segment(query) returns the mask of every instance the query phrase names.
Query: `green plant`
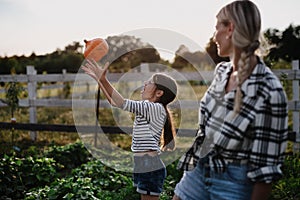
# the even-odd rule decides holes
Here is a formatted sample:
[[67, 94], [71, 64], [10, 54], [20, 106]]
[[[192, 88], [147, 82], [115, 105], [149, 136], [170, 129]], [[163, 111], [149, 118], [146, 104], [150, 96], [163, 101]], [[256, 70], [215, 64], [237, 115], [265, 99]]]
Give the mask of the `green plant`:
[[[10, 156], [5, 155], [0, 160], [0, 199], [24, 199], [28, 200], [45, 199], [89, 199], [122, 200], [126, 199], [135, 200], [141, 199], [132, 182], [132, 174], [118, 171], [104, 165], [100, 160], [92, 159], [89, 153], [80, 141], [75, 143], [60, 147], [56, 146], [52, 146], [49, 150], [40, 155], [33, 157], [18, 158], [14, 155]], [[273, 185], [273, 190], [270, 199], [275, 200], [279, 200], [299, 199], [300, 177], [299, 179], [300, 169], [300, 154], [292, 155], [286, 157], [283, 169], [284, 177]], [[182, 171], [176, 170], [177, 161], [167, 166], [167, 177], [164, 184], [164, 190], [160, 197], [161, 200], [168, 200], [172, 198], [176, 184], [178, 183], [182, 176]]]
[[65, 82], [63, 86], [63, 88], [61, 92], [61, 94], [62, 98], [66, 99], [70, 98], [71, 94], [71, 83], [69, 82]]
[[137, 195], [131, 195], [135, 193], [132, 185], [131, 176], [130, 174], [122, 173], [116, 171], [103, 165], [99, 160], [94, 160], [80, 166], [72, 171], [71, 175], [65, 178], [58, 179], [49, 185], [42, 188], [36, 188], [27, 193], [25, 199], [29, 200], [34, 199], [40, 198], [55, 199], [111, 199], [115, 200], [128, 199], [132, 199], [132, 196], [137, 197], [134, 199], [139, 199]]
[[178, 182], [179, 182], [183, 174], [183, 172], [182, 171], [177, 169], [176, 166], [177, 168], [178, 161], [177, 161], [167, 166], [167, 176], [165, 180], [164, 187], [164, 189], [161, 195], [160, 199], [163, 200], [167, 200], [171, 199], [171, 198], [174, 194], [175, 187]]
[[43, 186], [52, 182], [57, 178], [57, 174], [56, 169], [60, 167], [53, 159], [44, 157], [42, 158], [35, 158], [30, 156], [25, 158], [18, 158], [14, 156], [9, 156], [5, 155], [0, 161], [0, 190], [1, 198], [7, 198], [18, 199], [23, 198], [24, 192], [32, 188], [39, 187]]
[[84, 163], [88, 162], [91, 158], [91, 154], [89, 153], [85, 147], [82, 142], [77, 142], [63, 146], [57, 146], [55, 145], [51, 146], [49, 150], [44, 152], [44, 156], [47, 157], [53, 158], [56, 162], [64, 166], [65, 169], [69, 169], [70, 170], [79, 166]]
[[[11, 122], [13, 123], [16, 121], [14, 117], [14, 114], [19, 105], [19, 98], [21, 94], [21, 93], [24, 89], [23, 88], [20, 84], [20, 83], [13, 82], [9, 82], [7, 85], [6, 90], [6, 102], [10, 109], [11, 117]], [[14, 128], [12, 128], [11, 131], [11, 137], [12, 147], [14, 144]]]
[[300, 199], [300, 195], [299, 191], [300, 187], [300, 154], [298, 153], [299, 154], [292, 155], [288, 155], [285, 160], [283, 168], [283, 174], [284, 174], [283, 178], [279, 180], [276, 184], [273, 185], [273, 191], [272, 189], [271, 199], [278, 200], [295, 200]]
[[[60, 147], [55, 145], [49, 150], [40, 155], [36, 154], [35, 157], [27, 156], [24, 158], [20, 158], [16, 157], [16, 154], [9, 155], [4, 155], [0, 160], [0, 199], [10, 198], [13, 199], [22, 199], [25, 193], [34, 189], [38, 191], [33, 194], [41, 196], [47, 192], [47, 194], [53, 192], [49, 187], [44, 185], [49, 185], [56, 182], [58, 178], [70, 173], [72, 169], [77, 167], [85, 163], [90, 159], [90, 155], [81, 142], [76, 142], [76, 143]], [[80, 180], [86, 177], [78, 177]], [[32, 147], [33, 152], [36, 148]], [[82, 183], [81, 187], [84, 188]]]
[[6, 90], [6, 102], [9, 107], [10, 107], [11, 117], [12, 118], [14, 118], [14, 113], [18, 107], [19, 105], [19, 97], [20, 97], [22, 92], [24, 89], [20, 84], [20, 83], [13, 82], [9, 82], [7, 85]]

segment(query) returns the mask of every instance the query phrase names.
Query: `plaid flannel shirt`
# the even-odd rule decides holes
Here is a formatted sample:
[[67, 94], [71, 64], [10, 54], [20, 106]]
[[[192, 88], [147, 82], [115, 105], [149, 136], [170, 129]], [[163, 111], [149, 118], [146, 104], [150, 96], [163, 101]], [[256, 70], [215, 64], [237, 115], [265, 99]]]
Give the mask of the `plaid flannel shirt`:
[[192, 170], [200, 159], [208, 155], [209, 159], [209, 164], [216, 169], [224, 170], [228, 160], [246, 160], [251, 167], [247, 174], [248, 178], [254, 182], [263, 182], [270, 183], [282, 176], [281, 166], [283, 162], [287, 143], [288, 127], [288, 117], [287, 100], [286, 95], [279, 80], [263, 62], [260, 60], [247, 80], [245, 80], [241, 87], [243, 95], [243, 101], [240, 113], [234, 115], [233, 111], [235, 90], [225, 93], [226, 84], [232, 70], [232, 64], [228, 62], [221, 63], [216, 67], [214, 79], [204, 96], [201, 100], [199, 112], [199, 129], [194, 143], [185, 155], [181, 157], [178, 164], [178, 168], [185, 170]]

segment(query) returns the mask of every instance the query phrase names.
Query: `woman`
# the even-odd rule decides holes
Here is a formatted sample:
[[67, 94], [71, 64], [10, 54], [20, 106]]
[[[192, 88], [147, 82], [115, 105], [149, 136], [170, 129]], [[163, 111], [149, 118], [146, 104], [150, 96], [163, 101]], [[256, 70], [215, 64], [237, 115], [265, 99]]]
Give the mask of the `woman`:
[[131, 148], [134, 154], [134, 184], [137, 188], [137, 192], [141, 193], [141, 200], [158, 200], [163, 187], [164, 180], [166, 177], [166, 168], [159, 156], [161, 150], [173, 150], [175, 146], [174, 139], [175, 134], [170, 114], [166, 106], [175, 99], [177, 92], [177, 85], [175, 80], [165, 74], [159, 73], [154, 74], [149, 80], [145, 82], [141, 93], [142, 101], [135, 101], [123, 98], [115, 89], [106, 78], [106, 74], [108, 67], [108, 63], [103, 69], [99, 67], [95, 61], [88, 60], [86, 64], [83, 66], [83, 70], [97, 81], [108, 100], [112, 105], [135, 114], [132, 139], [132, 144]]
[[271, 191], [271, 183], [275, 181], [282, 176], [281, 166], [283, 162], [287, 141], [287, 101], [285, 93], [279, 80], [254, 52], [261, 46], [259, 40], [261, 25], [260, 12], [253, 2], [246, 0], [240, 0], [231, 3], [223, 7], [216, 16], [217, 20], [214, 41], [218, 48], [218, 54], [222, 57], [230, 57], [230, 62], [223, 62], [217, 65], [213, 82], [201, 100], [199, 112], [199, 130], [192, 148], [180, 159], [179, 168], [185, 170], [184, 175], [176, 187], [173, 200], [230, 199], [244, 200], [249, 199], [267, 199]]

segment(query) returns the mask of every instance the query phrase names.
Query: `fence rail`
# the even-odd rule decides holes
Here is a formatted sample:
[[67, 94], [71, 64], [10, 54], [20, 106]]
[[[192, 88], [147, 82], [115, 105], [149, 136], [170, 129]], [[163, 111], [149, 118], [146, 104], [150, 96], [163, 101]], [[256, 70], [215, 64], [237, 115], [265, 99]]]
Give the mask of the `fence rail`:
[[[72, 103], [76, 103], [88, 107], [95, 107], [95, 99], [86, 100], [88, 99], [81, 100], [79, 99], [47, 99], [37, 98], [37, 83], [44, 83], [61, 82], [62, 84], [77, 81], [81, 82], [84, 84], [90, 85], [94, 84], [90, 77], [82, 73], [74, 74], [68, 74], [64, 69], [62, 74], [36, 74], [36, 71], [33, 66], [27, 66], [27, 75], [0, 75], [0, 82], [18, 82], [27, 83], [28, 97], [27, 99], [22, 99], [18, 102], [20, 107], [29, 107], [30, 117], [30, 126], [22, 125], [10, 125], [15, 128], [20, 127], [26, 130], [35, 131], [33, 127], [40, 127], [37, 125], [33, 125], [37, 123], [36, 115], [36, 107], [72, 107]], [[292, 69], [277, 70], [273, 70], [274, 74], [278, 76], [281, 79], [288, 80], [292, 80], [293, 90], [293, 98], [288, 103], [289, 110], [293, 111], [293, 129], [290, 133], [290, 138], [298, 143], [297, 147], [299, 150], [300, 136], [299, 130], [300, 128], [300, 119], [299, 82], [300, 78], [299, 61], [297, 60], [292, 62]], [[178, 81], [200, 81], [204, 83], [209, 83], [213, 78], [213, 71], [204, 71], [200, 72], [188, 72], [182, 73], [166, 72]], [[109, 80], [116, 82], [121, 79], [124, 81], [143, 81], [147, 77], [154, 73], [146, 70], [150, 68], [144, 63], [141, 67], [141, 72], [137, 73], [126, 73], [125, 77], [123, 73], [111, 73], [107, 74]], [[190, 108], [197, 109], [198, 102], [190, 100], [185, 100], [180, 102], [180, 109]], [[100, 105], [107, 108], [111, 105], [105, 100], [101, 100]], [[179, 106], [179, 102], [176, 102], [171, 105], [175, 108]], [[0, 101], [0, 107], [6, 106], [6, 103]], [[36, 137], [36, 135], [33, 131], [31, 134], [32, 138]], [[10, 127], [2, 123], [0, 127]], [[48, 129], [45, 125], [43, 128], [37, 131]], [[74, 126], [70, 130], [75, 131]], [[54, 128], [50, 130], [59, 130]], [[116, 130], [114, 129], [105, 129], [108, 130]], [[61, 126], [57, 125], [56, 128]]]
[[[95, 133], [96, 126], [71, 125], [53, 124], [42, 124], [22, 123], [18, 123], [0, 122], [0, 129], [6, 129], [8, 130], [13, 128], [15, 130], [37, 131], [61, 132], [77, 132], [79, 129], [82, 134], [87, 133]], [[101, 126], [101, 129], [97, 129], [98, 133], [120, 134], [125, 134], [132, 133], [132, 127], [128, 127], [122, 126], [123, 127], [111, 126]], [[178, 134], [177, 136], [184, 137], [195, 137], [196, 133], [196, 129], [179, 129], [181, 130], [177, 129], [176, 130]], [[295, 142], [296, 133], [292, 131], [289, 131], [288, 136], [288, 140], [291, 141]]]

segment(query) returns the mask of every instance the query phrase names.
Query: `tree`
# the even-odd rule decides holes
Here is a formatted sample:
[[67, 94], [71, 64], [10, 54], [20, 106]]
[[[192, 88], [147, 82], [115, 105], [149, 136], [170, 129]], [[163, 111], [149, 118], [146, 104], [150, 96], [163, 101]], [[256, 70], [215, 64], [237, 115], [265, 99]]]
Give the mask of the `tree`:
[[9, 59], [6, 64], [7, 64], [8, 67], [11, 72], [12, 70], [17, 73], [19, 73], [21, 70], [21, 68], [17, 59], [18, 58], [12, 57], [14, 58]]
[[174, 61], [171, 66], [171, 67], [176, 69], [179, 70], [194, 70], [195, 67], [201, 70], [211, 70], [214, 66], [212, 61], [207, 53], [205, 52], [198, 51], [192, 52], [184, 45], [180, 45], [179, 49], [175, 52], [176, 55]]
[[101, 63], [110, 62], [111, 64], [110, 70], [114, 72], [122, 72], [127, 71], [139, 65], [143, 62], [151, 63], [160, 62], [160, 57], [158, 51], [151, 45], [147, 43], [142, 42], [140, 38], [137, 38], [133, 36], [124, 35], [120, 36], [111, 36], [106, 39], [109, 46], [109, 51], [107, 55], [102, 58]]
[[66, 46], [65, 49], [66, 52], [77, 53], [81, 53], [82, 51], [83, 46], [78, 42], [75, 42], [75, 41], [71, 44]]
[[300, 26], [295, 26], [291, 24], [283, 31], [279, 31], [278, 29], [270, 29], [266, 30], [264, 34], [271, 46], [269, 53], [266, 58], [265, 60], [270, 63], [271, 62], [275, 62], [281, 59], [285, 61], [290, 62], [295, 59], [300, 59]]

